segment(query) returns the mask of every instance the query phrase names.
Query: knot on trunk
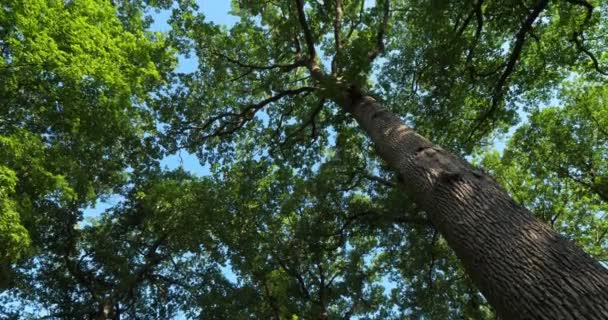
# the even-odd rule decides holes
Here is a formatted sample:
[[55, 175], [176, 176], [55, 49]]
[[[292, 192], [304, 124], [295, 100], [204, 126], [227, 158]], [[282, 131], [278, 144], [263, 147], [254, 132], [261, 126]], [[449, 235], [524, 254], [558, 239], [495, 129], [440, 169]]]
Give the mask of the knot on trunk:
[[423, 168], [433, 176], [437, 180], [443, 182], [448, 182], [456, 180], [462, 176], [466, 171], [466, 166], [457, 158], [448, 152], [441, 148], [433, 146], [426, 147], [422, 147], [415, 152], [415, 161], [417, 165]]
[[346, 113], [351, 113], [354, 109], [362, 100], [365, 95], [364, 94], [360, 86], [355, 84], [352, 84], [344, 91], [343, 96], [344, 94], [343, 100], [342, 107]]

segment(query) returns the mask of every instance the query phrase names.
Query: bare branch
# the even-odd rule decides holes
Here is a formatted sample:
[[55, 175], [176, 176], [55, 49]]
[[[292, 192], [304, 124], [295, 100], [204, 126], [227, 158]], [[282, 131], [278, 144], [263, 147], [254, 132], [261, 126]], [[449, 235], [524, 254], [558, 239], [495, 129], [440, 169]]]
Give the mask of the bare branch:
[[219, 121], [220, 125], [212, 132], [201, 137], [202, 142], [212, 137], [226, 136], [235, 132], [241, 128], [254, 117], [257, 112], [269, 104], [278, 101], [286, 96], [297, 95], [303, 93], [309, 93], [315, 90], [315, 87], [306, 86], [295, 89], [290, 89], [282, 91], [271, 97], [263, 100], [258, 103], [250, 105], [238, 113], [234, 112], [225, 112], [209, 118], [201, 126], [190, 126], [185, 130], [205, 131], [212, 128], [215, 123]]
[[384, 38], [388, 26], [388, 22], [390, 15], [390, 0], [385, 0], [383, 10], [383, 16], [377, 32], [376, 41], [376, 46], [368, 55], [369, 60], [372, 61], [379, 55], [383, 53], [385, 49]]
[[217, 52], [212, 53], [231, 63], [239, 66], [239, 67], [256, 70], [264, 70], [281, 69], [281, 71], [286, 72], [290, 71], [297, 68], [301, 66], [305, 66], [305, 61], [302, 59], [297, 59], [294, 63], [288, 64], [281, 64], [279, 63], [267, 65], [260, 65], [250, 64], [241, 61], [237, 59], [232, 58], [227, 55]]

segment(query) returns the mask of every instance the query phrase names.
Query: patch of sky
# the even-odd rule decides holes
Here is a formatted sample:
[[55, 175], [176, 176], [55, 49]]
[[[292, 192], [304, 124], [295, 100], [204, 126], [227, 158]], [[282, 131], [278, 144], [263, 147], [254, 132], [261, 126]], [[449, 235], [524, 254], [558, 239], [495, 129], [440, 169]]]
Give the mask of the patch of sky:
[[193, 154], [186, 151], [180, 150], [175, 154], [169, 155], [165, 157], [161, 160], [161, 166], [166, 170], [174, 170], [180, 168], [196, 176], [205, 176], [210, 174], [210, 166], [207, 164], [201, 164], [197, 156]]
[[112, 208], [115, 207], [125, 200], [125, 198], [118, 194], [113, 194], [109, 196], [97, 199], [95, 203], [87, 207], [83, 210], [83, 214], [84, 220], [78, 224], [78, 228], [83, 228], [87, 226], [91, 226], [103, 213]]

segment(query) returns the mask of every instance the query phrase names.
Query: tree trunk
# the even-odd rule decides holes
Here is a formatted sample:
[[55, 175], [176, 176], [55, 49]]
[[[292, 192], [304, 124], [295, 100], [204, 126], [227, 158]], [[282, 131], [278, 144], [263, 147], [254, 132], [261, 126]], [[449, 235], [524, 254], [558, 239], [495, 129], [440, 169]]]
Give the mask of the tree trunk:
[[516, 203], [493, 179], [471, 166], [463, 160], [435, 145], [403, 124], [402, 120], [370, 97], [363, 95], [345, 107], [374, 141], [378, 153], [400, 176], [403, 181], [405, 191], [429, 217], [462, 262], [469, 275], [502, 319], [608, 319], [608, 271], [574, 244], [531, 215], [529, 211]]

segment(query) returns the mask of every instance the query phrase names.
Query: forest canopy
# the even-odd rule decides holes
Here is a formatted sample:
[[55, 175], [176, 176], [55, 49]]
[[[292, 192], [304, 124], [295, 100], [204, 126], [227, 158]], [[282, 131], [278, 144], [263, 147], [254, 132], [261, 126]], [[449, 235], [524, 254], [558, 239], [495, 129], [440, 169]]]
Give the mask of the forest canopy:
[[[112, 0], [5, 0], [0, 8], [0, 319], [498, 319], [512, 319], [511, 299], [519, 294], [535, 310], [535, 297], [524, 295], [531, 284], [545, 297], [563, 297], [544, 285], [556, 278], [528, 279], [497, 294], [492, 281], [507, 281], [511, 270], [530, 268], [527, 250], [516, 251], [521, 240], [488, 242], [482, 217], [504, 216], [505, 236], [538, 231], [560, 247], [534, 246], [539, 265], [562, 255], [589, 267], [589, 274], [602, 278], [594, 285], [608, 303], [608, 173], [608, 2], [603, 0], [442, 1], [400, 0]], [[590, 292], [580, 288], [591, 303], [568, 309], [570, 319], [596, 319]], [[208, 8], [230, 1], [230, 25], [207, 18]], [[166, 164], [184, 155], [201, 162], [197, 172]], [[473, 216], [472, 221], [442, 212], [452, 204]], [[536, 227], [514, 230], [520, 215]], [[408, 140], [422, 142], [404, 159]], [[428, 168], [413, 162], [424, 156], [434, 157]], [[397, 129], [403, 130], [403, 144], [392, 143]], [[476, 203], [496, 193], [499, 200]], [[505, 263], [507, 269], [492, 269], [496, 261]]]

